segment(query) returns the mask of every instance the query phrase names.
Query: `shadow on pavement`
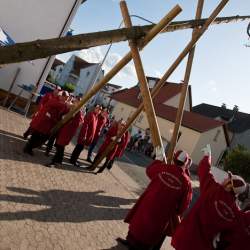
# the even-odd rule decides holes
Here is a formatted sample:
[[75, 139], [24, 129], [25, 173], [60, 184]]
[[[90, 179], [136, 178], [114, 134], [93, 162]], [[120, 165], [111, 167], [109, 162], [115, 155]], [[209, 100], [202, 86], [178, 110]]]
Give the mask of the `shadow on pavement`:
[[[34, 156], [30, 156], [30, 155], [23, 153], [23, 149], [27, 141], [21, 136], [13, 133], [0, 130], [0, 158], [2, 159], [6, 159], [18, 161], [25, 162], [40, 164], [44, 165], [50, 162], [54, 154], [54, 150], [49, 157], [45, 156], [43, 148], [34, 149]], [[70, 155], [69, 153], [65, 152], [65, 166], [63, 167], [65, 170], [76, 171], [81, 171], [81, 169], [74, 168], [66, 161], [69, 159]], [[83, 166], [84, 165], [88, 166], [89, 164], [83, 160], [81, 158], [80, 160]]]
[[45, 222], [70, 222], [77, 223], [100, 220], [120, 220], [124, 219], [129, 209], [119, 207], [122, 205], [131, 205], [137, 200], [133, 199], [124, 199], [126, 198], [107, 196], [102, 190], [93, 192], [78, 192], [59, 190], [37, 191], [30, 189], [11, 187], [7, 187], [8, 190], [14, 192], [21, 194], [22, 195], [12, 195], [0, 194], [0, 201], [10, 202], [43, 206], [48, 206], [48, 208], [43, 208], [42, 210], [32, 211], [4, 212], [0, 213], [0, 221], [24, 220], [29, 219]]

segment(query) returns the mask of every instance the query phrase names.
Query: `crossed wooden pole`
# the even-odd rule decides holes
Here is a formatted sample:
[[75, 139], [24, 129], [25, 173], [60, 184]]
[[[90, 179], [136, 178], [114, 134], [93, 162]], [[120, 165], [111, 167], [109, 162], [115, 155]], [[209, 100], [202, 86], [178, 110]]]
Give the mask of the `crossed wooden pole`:
[[[114, 76], [127, 64], [131, 61], [132, 57], [132, 53], [130, 52], [129, 52], [102, 78], [98, 83], [96, 83], [93, 87], [93, 88], [88, 91], [86, 95], [84, 95], [79, 104], [76, 108], [68, 113], [63, 120], [62, 120], [53, 128], [52, 133], [53, 135], [78, 112], [82, 107], [85, 104], [100, 90], [102, 89], [104, 85], [108, 83], [110, 79]], [[179, 5], [176, 5], [169, 13], [162, 18], [158, 24], [153, 27], [139, 43], [139, 49], [141, 50], [165, 27], [180, 13], [182, 9]]]
[[[179, 105], [176, 116], [176, 119], [174, 127], [173, 134], [171, 139], [170, 146], [167, 153], [167, 162], [170, 164], [172, 162], [174, 153], [178, 138], [178, 133], [179, 135], [180, 128], [182, 121], [186, 99], [188, 88], [189, 81], [192, 68], [193, 61], [195, 50], [195, 46], [194, 46], [189, 53], [185, 72], [184, 79], [181, 90], [181, 93], [179, 101]], [[204, 2], [204, 0], [199, 0], [197, 6], [196, 14], [195, 19], [197, 20], [201, 18]], [[194, 37], [199, 30], [197, 27], [193, 29], [192, 37]]]
[[[209, 26], [220, 12], [225, 6], [228, 2], [230, 0], [222, 0], [214, 10], [203, 26], [200, 28], [195, 32], [194, 32], [191, 40], [186, 46], [166, 72], [163, 76], [158, 82], [152, 90], [151, 93], [152, 99], [158, 94], [161, 88], [165, 83], [170, 76], [189, 52], [192, 50], [196, 43], [206, 31], [207, 30]], [[92, 170], [93, 169], [95, 169], [99, 164], [113, 148], [120, 138], [134, 122], [143, 109], [143, 103], [141, 103], [135, 112], [128, 118], [126, 126], [122, 130], [115, 140], [110, 143], [98, 158], [94, 161]], [[192, 64], [188, 63], [189, 67]]]

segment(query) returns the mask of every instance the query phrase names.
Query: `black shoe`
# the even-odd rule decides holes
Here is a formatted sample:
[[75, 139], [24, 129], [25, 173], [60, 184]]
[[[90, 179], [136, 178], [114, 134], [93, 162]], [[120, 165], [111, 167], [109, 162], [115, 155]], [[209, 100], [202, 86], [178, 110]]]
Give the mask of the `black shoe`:
[[30, 150], [26, 145], [23, 150], [23, 152], [30, 155], [31, 156], [35, 155], [34, 154], [31, 148]]
[[74, 162], [70, 161], [71, 164], [75, 167], [80, 167], [81, 166], [79, 162]]
[[52, 163], [45, 164], [45, 166], [50, 168], [55, 167], [55, 163], [51, 162]]
[[45, 151], [44, 155], [48, 157], [50, 154], [50, 152], [49, 151]]
[[126, 246], [129, 246], [129, 244], [128, 240], [127, 240], [119, 237], [115, 240], [122, 244]]
[[92, 166], [94, 165], [90, 165], [90, 166], [84, 168], [84, 170], [93, 171], [95, 170], [95, 167]]
[[91, 163], [93, 163], [92, 159], [89, 157], [85, 160]]

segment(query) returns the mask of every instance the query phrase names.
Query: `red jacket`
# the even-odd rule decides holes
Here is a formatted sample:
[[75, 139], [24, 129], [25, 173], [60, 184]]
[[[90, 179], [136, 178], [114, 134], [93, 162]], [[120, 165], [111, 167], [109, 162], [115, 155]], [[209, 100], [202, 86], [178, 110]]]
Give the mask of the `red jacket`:
[[233, 232], [228, 232], [222, 233], [220, 238], [223, 243], [224, 243], [226, 247], [224, 248], [227, 250], [233, 250], [237, 249], [242, 250], [248, 250], [250, 245], [250, 212], [244, 212], [242, 211], [238, 221], [239, 225], [238, 226], [234, 228]]
[[123, 154], [126, 148], [130, 138], [130, 135], [128, 131], [127, 131], [122, 135], [121, 140], [121, 141], [118, 145], [118, 147], [115, 154], [115, 157], [119, 158], [122, 157]]
[[56, 139], [56, 144], [64, 146], [68, 145], [75, 134], [78, 128], [83, 121], [84, 117], [82, 111], [79, 111], [72, 119], [61, 128], [58, 135]]
[[45, 94], [41, 99], [38, 106], [36, 113], [33, 114], [32, 119], [30, 125], [31, 128], [36, 122], [36, 118], [37, 120], [39, 116], [37, 115], [41, 112], [43, 112], [42, 110], [46, 103], [48, 103], [48, 101], [54, 98], [58, 100], [59, 99], [55, 96], [54, 96], [53, 92], [49, 92]]
[[77, 143], [79, 144], [90, 145], [92, 142], [94, 138], [95, 133], [97, 125], [97, 114], [94, 112], [90, 112], [84, 117], [84, 121], [81, 129], [79, 134]]
[[187, 216], [186, 216], [177, 229], [172, 239], [172, 244], [176, 250], [213, 250], [213, 239], [217, 234], [225, 231], [229, 232], [238, 226], [238, 216], [240, 211], [236, 205], [234, 195], [226, 191], [223, 186], [215, 182], [214, 178], [210, 171], [211, 165], [209, 157], [205, 156], [202, 160], [199, 165], [198, 173], [200, 182], [200, 196], [196, 203]]
[[[107, 156], [106, 158], [109, 160], [113, 160], [116, 157], [121, 157], [125, 149], [128, 142], [128, 133], [126, 132], [127, 133], [123, 134], [121, 138], [119, 144], [118, 142]], [[118, 124], [116, 123], [114, 123], [107, 133], [104, 141], [98, 151], [98, 154], [102, 154], [102, 153], [106, 148], [112, 141], [112, 137], [116, 137], [118, 132]]]
[[98, 115], [97, 120], [97, 124], [95, 133], [93, 141], [97, 141], [103, 128], [107, 122], [107, 117], [100, 115]]
[[192, 197], [192, 191], [190, 179], [185, 173], [181, 167], [174, 165], [167, 165], [157, 159], [147, 168], [146, 172], [151, 181], [149, 185], [126, 217], [125, 222], [129, 223], [129, 233], [132, 234], [133, 238], [144, 245], [153, 246], [159, 242], [165, 233], [166, 228], [171, 218], [177, 215], [182, 215], [189, 205]]
[[65, 102], [60, 101], [56, 98], [52, 98], [43, 106], [32, 123], [30, 124], [32, 129], [40, 133], [44, 134], [49, 135], [49, 134], [51, 130], [61, 118], [62, 116], [68, 112], [68, 108]]

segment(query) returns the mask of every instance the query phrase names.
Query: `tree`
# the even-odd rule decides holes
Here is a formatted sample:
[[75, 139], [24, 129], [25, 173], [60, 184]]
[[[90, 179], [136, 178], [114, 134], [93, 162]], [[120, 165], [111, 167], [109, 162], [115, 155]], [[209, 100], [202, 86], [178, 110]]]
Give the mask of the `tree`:
[[74, 92], [76, 86], [74, 84], [70, 83], [66, 83], [63, 87], [63, 89], [71, 93]]
[[241, 145], [239, 145], [231, 151], [229, 152], [225, 158], [225, 164], [224, 170], [229, 171], [230, 171], [234, 174], [236, 174], [242, 176], [246, 181], [250, 182], [250, 152], [248, 149]]

